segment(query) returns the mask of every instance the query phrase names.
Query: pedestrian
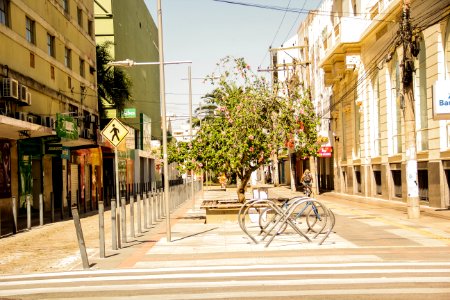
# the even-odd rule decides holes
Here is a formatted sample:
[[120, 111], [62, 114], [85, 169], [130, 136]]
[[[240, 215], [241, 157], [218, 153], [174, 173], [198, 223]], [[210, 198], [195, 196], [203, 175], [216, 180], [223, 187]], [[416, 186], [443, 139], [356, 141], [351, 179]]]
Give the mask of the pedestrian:
[[301, 178], [301, 181], [304, 187], [305, 194], [309, 197], [311, 193], [312, 189], [312, 185], [313, 179], [311, 172], [310, 173], [309, 169], [305, 169], [305, 170]]

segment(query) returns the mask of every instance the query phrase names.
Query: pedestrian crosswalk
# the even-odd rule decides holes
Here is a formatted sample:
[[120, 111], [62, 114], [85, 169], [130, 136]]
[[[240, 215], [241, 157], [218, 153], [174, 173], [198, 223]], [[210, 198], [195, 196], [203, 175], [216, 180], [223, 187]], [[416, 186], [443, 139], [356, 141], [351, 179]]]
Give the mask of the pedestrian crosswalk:
[[450, 262], [348, 262], [346, 263], [283, 263], [219, 265], [210, 265], [138, 269], [100, 270], [57, 273], [35, 274], [3, 276], [0, 279], [0, 299], [10, 297], [25, 299], [121, 299], [125, 298], [136, 299], [258, 299], [279, 299], [285, 297], [290, 299], [316, 297], [320, 299], [333, 299], [341, 297], [348, 299], [359, 299], [363, 296], [372, 295], [377, 299], [382, 298], [396, 299], [405, 296], [409, 299], [422, 299], [426, 296], [435, 299], [450, 299]]

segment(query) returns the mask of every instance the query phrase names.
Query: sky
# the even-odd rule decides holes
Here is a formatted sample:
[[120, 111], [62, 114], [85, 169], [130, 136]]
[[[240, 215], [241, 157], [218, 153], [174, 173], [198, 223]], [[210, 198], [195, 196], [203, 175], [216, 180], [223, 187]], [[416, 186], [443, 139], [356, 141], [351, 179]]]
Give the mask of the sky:
[[[198, 107], [202, 97], [212, 90], [212, 86], [202, 80], [205, 76], [210, 75], [215, 71], [217, 63], [226, 56], [243, 57], [253, 71], [257, 72], [258, 67], [266, 70], [269, 66], [269, 47], [278, 47], [295, 35], [302, 20], [307, 15], [287, 11], [243, 5], [211, 0], [161, 0], [162, 5], [164, 58], [165, 62], [185, 60], [191, 61], [193, 111]], [[188, 65], [166, 65], [165, 70], [166, 109], [168, 117], [171, 116], [173, 128], [188, 126], [189, 112], [189, 94]], [[317, 8], [322, 0], [229, 0], [232, 2], [298, 10], [302, 9], [307, 10]], [[157, 13], [157, 0], [144, 0], [156, 24], [158, 24]], [[260, 75], [269, 76], [269, 74], [260, 72]]]

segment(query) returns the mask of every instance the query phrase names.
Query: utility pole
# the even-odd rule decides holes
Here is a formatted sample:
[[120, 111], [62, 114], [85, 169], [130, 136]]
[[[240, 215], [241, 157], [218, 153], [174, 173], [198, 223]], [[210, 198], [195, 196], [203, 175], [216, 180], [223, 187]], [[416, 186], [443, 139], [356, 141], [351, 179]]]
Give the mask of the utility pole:
[[420, 210], [418, 190], [418, 177], [417, 164], [415, 119], [413, 85], [414, 59], [412, 52], [413, 45], [412, 40], [412, 31], [410, 19], [410, 0], [403, 0], [403, 9], [401, 29], [401, 35], [403, 46], [402, 75], [403, 91], [403, 104], [405, 143], [406, 174], [407, 194], [407, 210], [409, 218], [414, 219], [420, 217]]

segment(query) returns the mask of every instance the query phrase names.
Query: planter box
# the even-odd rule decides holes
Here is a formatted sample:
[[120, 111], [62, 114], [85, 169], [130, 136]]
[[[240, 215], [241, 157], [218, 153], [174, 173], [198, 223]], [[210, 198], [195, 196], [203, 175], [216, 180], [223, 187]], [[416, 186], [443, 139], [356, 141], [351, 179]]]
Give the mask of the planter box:
[[[236, 222], [238, 221], [238, 213], [242, 206], [242, 203], [240, 203], [236, 200], [204, 200], [201, 207], [206, 210], [206, 223], [219, 223], [231, 221]], [[255, 223], [259, 222], [259, 215], [258, 208], [265, 208], [267, 205], [260, 205], [255, 208], [252, 208], [248, 215], [248, 221]], [[271, 199], [279, 205], [281, 205], [285, 199]]]

